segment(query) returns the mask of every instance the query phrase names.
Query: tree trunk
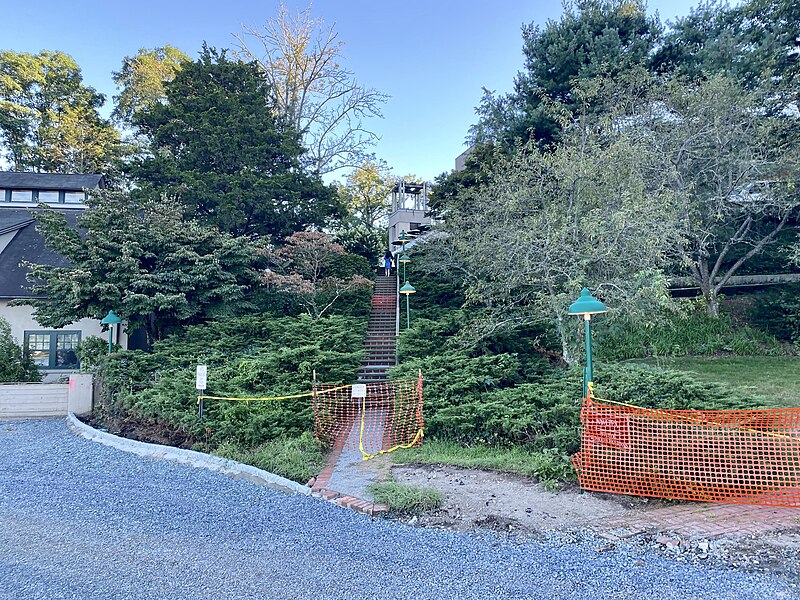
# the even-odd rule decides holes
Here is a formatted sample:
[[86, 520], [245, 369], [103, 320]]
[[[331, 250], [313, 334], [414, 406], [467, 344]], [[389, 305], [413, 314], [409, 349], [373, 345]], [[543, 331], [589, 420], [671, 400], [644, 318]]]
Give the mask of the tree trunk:
[[563, 318], [560, 314], [556, 314], [557, 328], [562, 347], [562, 356], [567, 365], [572, 366], [575, 361], [575, 357], [573, 357], [569, 344], [568, 336], [564, 326]]
[[707, 315], [715, 318], [719, 316], [719, 308], [717, 290], [713, 285], [712, 274], [709, 270], [708, 260], [705, 258], [701, 258], [697, 262], [694, 268], [695, 271], [694, 275], [706, 303]]
[[706, 303], [707, 313], [708, 316], [716, 318], [719, 317], [719, 303], [718, 296], [716, 291], [713, 287], [708, 293], [704, 295]]

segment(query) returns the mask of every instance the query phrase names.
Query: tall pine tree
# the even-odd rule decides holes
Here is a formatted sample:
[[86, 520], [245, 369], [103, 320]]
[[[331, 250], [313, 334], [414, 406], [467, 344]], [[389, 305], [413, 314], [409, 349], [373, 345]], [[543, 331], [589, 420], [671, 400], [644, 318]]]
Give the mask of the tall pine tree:
[[299, 159], [303, 152], [297, 131], [275, 113], [267, 103], [267, 85], [253, 64], [229, 60], [224, 53], [205, 46], [198, 61], [184, 64], [173, 80], [165, 85], [166, 102], [150, 105], [136, 114], [133, 122], [150, 141], [150, 152], [130, 166], [130, 171], [140, 186], [177, 199], [185, 205], [188, 213], [233, 235], [269, 235], [283, 237], [312, 226], [321, 226], [341, 211], [334, 189], [324, 185], [319, 178], [303, 172]]

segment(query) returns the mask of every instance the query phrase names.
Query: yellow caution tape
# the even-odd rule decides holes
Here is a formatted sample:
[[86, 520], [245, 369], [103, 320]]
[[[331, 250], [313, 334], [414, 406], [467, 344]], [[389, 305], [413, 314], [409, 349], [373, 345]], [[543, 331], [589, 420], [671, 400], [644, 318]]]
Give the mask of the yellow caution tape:
[[341, 386], [332, 388], [327, 388], [306, 393], [271, 397], [225, 397], [205, 395], [198, 396], [198, 404], [201, 399], [229, 400], [234, 401], [271, 401], [307, 397], [333, 392], [351, 387], [350, 385]]

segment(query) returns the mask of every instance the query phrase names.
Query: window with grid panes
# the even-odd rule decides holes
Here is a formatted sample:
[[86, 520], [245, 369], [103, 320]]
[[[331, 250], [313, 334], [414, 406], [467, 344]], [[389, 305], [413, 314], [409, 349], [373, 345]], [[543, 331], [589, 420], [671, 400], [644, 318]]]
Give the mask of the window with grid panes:
[[45, 369], [77, 369], [79, 365], [77, 354], [77, 348], [80, 341], [80, 331], [26, 331], [24, 336], [26, 348], [35, 364]]

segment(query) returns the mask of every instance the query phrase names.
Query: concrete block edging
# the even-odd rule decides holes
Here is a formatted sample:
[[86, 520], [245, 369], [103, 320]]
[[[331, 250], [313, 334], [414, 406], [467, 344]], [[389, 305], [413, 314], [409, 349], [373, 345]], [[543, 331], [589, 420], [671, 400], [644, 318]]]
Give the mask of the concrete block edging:
[[252, 466], [195, 451], [132, 440], [97, 430], [77, 419], [73, 413], [69, 413], [66, 420], [69, 429], [75, 434], [95, 442], [120, 450], [156, 460], [165, 460], [198, 468], [204, 468], [235, 479], [244, 479], [258, 485], [262, 485], [288, 493], [310, 495], [311, 489], [307, 486]]

